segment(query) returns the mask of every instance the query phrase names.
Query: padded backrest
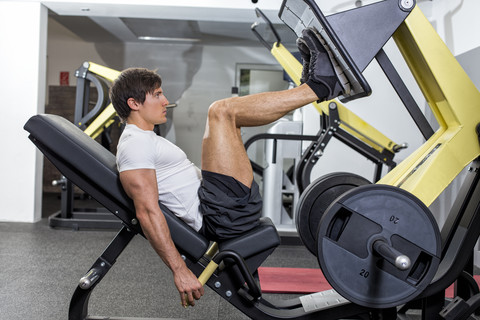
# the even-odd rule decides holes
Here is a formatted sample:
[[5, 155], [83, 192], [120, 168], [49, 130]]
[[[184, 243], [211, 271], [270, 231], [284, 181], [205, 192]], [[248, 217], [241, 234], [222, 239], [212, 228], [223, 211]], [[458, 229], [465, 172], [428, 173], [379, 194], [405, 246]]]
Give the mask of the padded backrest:
[[[135, 212], [133, 202], [126, 194], [121, 185], [117, 169], [115, 156], [73, 124], [61, 116], [43, 114], [31, 117], [23, 128], [30, 133], [29, 137], [43, 153], [58, 169], [66, 178], [93, 197], [121, 220], [130, 228], [143, 235], [141, 227], [134, 222]], [[201, 258], [208, 248], [209, 241], [187, 225], [166, 208], [161, 205], [169, 226], [172, 238], [178, 249], [195, 261]]]

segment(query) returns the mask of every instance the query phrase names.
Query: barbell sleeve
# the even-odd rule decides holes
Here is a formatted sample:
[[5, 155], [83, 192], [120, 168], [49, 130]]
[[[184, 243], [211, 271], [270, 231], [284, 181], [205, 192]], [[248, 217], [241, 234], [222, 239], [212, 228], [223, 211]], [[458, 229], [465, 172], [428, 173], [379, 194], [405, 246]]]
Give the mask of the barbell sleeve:
[[409, 257], [400, 252], [387, 243], [386, 241], [382, 240], [376, 240], [373, 244], [374, 251], [398, 269], [404, 271], [409, 269], [411, 265], [411, 261]]

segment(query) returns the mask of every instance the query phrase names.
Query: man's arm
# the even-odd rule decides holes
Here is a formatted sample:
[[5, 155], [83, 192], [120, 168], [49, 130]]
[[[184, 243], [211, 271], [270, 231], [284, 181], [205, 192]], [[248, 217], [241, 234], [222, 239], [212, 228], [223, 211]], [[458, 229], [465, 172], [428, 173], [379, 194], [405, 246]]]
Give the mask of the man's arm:
[[158, 204], [158, 190], [155, 169], [137, 169], [120, 172], [120, 178], [121, 182], [127, 194], [131, 197], [134, 202], [137, 217], [140, 222], [143, 231], [146, 237], [154, 249], [165, 263], [172, 270], [175, 284], [180, 294], [182, 305], [187, 307], [187, 304], [194, 305], [194, 299], [198, 300], [204, 293], [204, 288], [196, 277], [186, 265], [173, 243], [167, 223], [163, 214]]

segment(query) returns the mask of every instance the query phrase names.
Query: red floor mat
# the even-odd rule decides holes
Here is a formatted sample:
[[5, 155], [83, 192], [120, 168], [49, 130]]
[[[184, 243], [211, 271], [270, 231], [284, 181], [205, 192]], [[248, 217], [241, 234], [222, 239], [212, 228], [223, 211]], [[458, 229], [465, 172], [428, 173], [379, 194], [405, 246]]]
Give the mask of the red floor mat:
[[312, 293], [331, 289], [331, 287], [319, 269], [293, 268], [260, 267], [258, 270], [259, 278], [262, 292], [269, 293]]
[[[258, 271], [261, 288], [263, 293], [302, 293], [302, 294], [319, 292], [331, 289], [331, 287], [319, 269], [293, 268], [260, 267]], [[453, 285], [446, 290], [446, 297], [453, 298]], [[480, 282], [480, 276], [473, 276], [479, 284]]]

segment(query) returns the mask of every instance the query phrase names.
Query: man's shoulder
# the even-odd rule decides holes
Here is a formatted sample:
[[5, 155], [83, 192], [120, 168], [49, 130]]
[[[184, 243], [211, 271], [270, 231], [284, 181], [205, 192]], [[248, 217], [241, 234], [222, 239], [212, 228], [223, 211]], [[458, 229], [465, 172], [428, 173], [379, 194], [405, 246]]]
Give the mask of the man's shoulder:
[[154, 143], [155, 143], [149, 135], [138, 132], [132, 132], [124, 131], [117, 146], [117, 154], [116, 152], [117, 163], [120, 171], [131, 169], [144, 168], [154, 168], [153, 164], [155, 163], [156, 153]]
[[145, 143], [151, 143], [152, 140], [154, 140], [154, 136], [150, 132], [141, 130], [134, 126], [128, 125], [124, 128], [119, 140], [119, 145], [126, 143], [128, 144]]

